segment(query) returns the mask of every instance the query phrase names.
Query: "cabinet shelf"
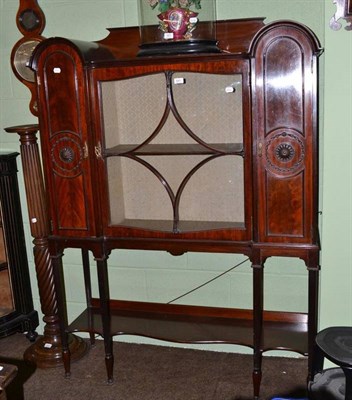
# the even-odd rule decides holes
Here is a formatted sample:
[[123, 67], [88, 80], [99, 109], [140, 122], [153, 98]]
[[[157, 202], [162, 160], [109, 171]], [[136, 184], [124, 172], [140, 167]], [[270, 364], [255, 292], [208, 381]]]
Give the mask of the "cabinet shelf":
[[[111, 334], [115, 336], [128, 334], [181, 343], [191, 343], [208, 344], [212, 343], [237, 344], [253, 348], [253, 314], [251, 310], [194, 306], [110, 300], [111, 320]], [[307, 355], [307, 337], [308, 327], [306, 314], [300, 313], [266, 311], [264, 314], [262, 351], [281, 349], [295, 351], [303, 355]], [[93, 299], [91, 308], [85, 309], [67, 328], [67, 332], [88, 332], [103, 335], [102, 317], [99, 307], [99, 299]]]
[[207, 144], [208, 148], [203, 145], [195, 143], [196, 144], [149, 144], [138, 148], [139, 144], [120, 145], [104, 150], [104, 157], [117, 156], [128, 154], [132, 154], [140, 156], [146, 155], [147, 156], [155, 156], [162, 155], [160, 156], [179, 155], [209, 155], [222, 153], [228, 155], [236, 155], [243, 156], [243, 143], [211, 143]]
[[[177, 225], [178, 227], [178, 232], [189, 232], [225, 229], [245, 229], [245, 224], [240, 222], [220, 221], [179, 221]], [[153, 220], [131, 219], [125, 219], [115, 225], [127, 227], [136, 228], [155, 231], [173, 231], [173, 227], [174, 223], [172, 220]]]

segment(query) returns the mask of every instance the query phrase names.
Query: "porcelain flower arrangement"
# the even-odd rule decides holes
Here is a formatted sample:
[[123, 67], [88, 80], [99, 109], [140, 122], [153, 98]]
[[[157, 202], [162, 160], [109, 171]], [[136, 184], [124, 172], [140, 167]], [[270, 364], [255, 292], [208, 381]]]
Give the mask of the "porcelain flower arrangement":
[[190, 39], [198, 21], [198, 13], [189, 8], [193, 6], [197, 10], [201, 9], [201, 0], [147, 0], [152, 9], [157, 8], [160, 13], [157, 17], [159, 18], [159, 27], [164, 33], [164, 40], [175, 40]]

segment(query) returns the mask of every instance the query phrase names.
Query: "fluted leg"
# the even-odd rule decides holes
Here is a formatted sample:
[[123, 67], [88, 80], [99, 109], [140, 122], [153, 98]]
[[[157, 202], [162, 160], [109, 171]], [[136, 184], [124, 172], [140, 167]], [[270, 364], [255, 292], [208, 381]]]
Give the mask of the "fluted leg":
[[[34, 363], [41, 368], [55, 367], [62, 364], [62, 351], [56, 295], [54, 285], [53, 270], [48, 247], [48, 236], [50, 232], [49, 221], [46, 204], [46, 195], [42, 173], [36, 134], [39, 129], [38, 125], [26, 125], [7, 128], [4, 129], [10, 133], [18, 133], [20, 137], [20, 148], [30, 224], [31, 233], [33, 237], [34, 251], [34, 259], [36, 270], [42, 314], [44, 314], [43, 320], [45, 323], [43, 336], [39, 338], [34, 344], [27, 349], [24, 355], [25, 360]], [[87, 347], [85, 341], [74, 335], [70, 335], [69, 340], [70, 351], [73, 359], [79, 358], [85, 354]]]

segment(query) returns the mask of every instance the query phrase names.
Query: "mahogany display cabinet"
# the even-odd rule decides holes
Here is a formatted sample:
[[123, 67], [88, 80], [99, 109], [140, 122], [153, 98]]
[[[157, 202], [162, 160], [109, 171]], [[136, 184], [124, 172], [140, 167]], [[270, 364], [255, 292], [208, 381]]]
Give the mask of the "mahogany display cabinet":
[[[318, 212], [318, 141], [317, 60], [322, 50], [316, 36], [306, 27], [294, 22], [280, 21], [264, 25], [263, 18], [217, 21], [217, 51], [208, 53], [191, 52], [145, 56], [139, 54], [139, 32], [137, 27], [111, 29], [107, 38], [94, 43], [57, 38], [48, 39], [39, 44], [32, 60], [32, 67], [36, 72], [43, 163], [49, 202], [51, 229], [49, 248], [53, 263], [63, 342], [63, 355], [66, 373], [70, 375], [70, 356], [67, 344], [67, 332], [89, 332], [93, 341], [95, 333], [104, 336], [108, 382], [113, 380], [113, 336], [123, 334], [140, 335], [169, 341], [199, 343], [232, 343], [252, 347], [254, 356], [253, 376], [254, 397], [259, 398], [262, 354], [267, 350], [286, 349], [308, 356], [310, 373], [314, 338], [317, 330], [319, 255]], [[253, 275], [253, 306], [251, 310], [124, 301], [109, 298], [108, 258], [111, 251], [120, 249], [161, 250], [177, 255], [187, 252], [243, 253], [251, 260]], [[264, 262], [271, 256], [293, 257], [303, 259], [308, 271], [309, 289], [307, 313], [263, 310]], [[62, 256], [65, 248], [82, 248], [87, 307], [75, 321], [67, 322]], [[99, 298], [92, 298], [88, 256], [91, 251], [97, 263]]]

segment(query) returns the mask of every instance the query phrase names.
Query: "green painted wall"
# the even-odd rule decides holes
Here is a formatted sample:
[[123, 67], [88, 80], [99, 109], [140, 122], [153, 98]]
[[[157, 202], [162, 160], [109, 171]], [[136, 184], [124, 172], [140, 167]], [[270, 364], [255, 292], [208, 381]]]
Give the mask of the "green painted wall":
[[[264, 16], [270, 21], [281, 19], [295, 20], [306, 24], [316, 33], [326, 51], [321, 58], [320, 82], [321, 186], [321, 231], [322, 237], [321, 312], [320, 327], [336, 324], [352, 325], [352, 296], [351, 247], [352, 241], [351, 196], [352, 174], [351, 151], [352, 102], [351, 98], [352, 80], [352, 32], [341, 30], [335, 33], [327, 25], [335, 10], [331, 0], [217, 0], [218, 19]], [[112, 296], [124, 299], [166, 302], [210, 279], [244, 259], [241, 255], [188, 254], [176, 258], [167, 253], [115, 251], [109, 260]], [[136, 0], [74, 0], [39, 0], [48, 22], [44, 33], [46, 37], [61, 36], [86, 40], [97, 40], [106, 36], [106, 27], [138, 24]], [[29, 92], [13, 75], [9, 62], [12, 46], [21, 37], [15, 25], [15, 17], [18, 7], [18, 0], [0, 0], [0, 149], [19, 151], [18, 136], [4, 133], [2, 127], [37, 122], [28, 110]], [[300, 261], [289, 259], [273, 259], [268, 262], [265, 270], [266, 308], [305, 311], [307, 302], [307, 274], [304, 264]], [[251, 269], [248, 261], [233, 272], [179, 301], [184, 303], [251, 308]], [[65, 256], [65, 268], [67, 279], [67, 294], [70, 318], [82, 311], [84, 301], [82, 272], [80, 265], [80, 252], [68, 249]], [[20, 181], [27, 244], [35, 305], [39, 311], [40, 306], [37, 288], [21, 167], [19, 159]], [[138, 342], [141, 338], [129, 338]]]
[[321, 309], [321, 326], [344, 324], [352, 325], [352, 155], [352, 32], [344, 29], [335, 32], [327, 27], [328, 20], [334, 11], [334, 7], [328, 3], [326, 7], [325, 52], [323, 116], [323, 145], [321, 149], [323, 161], [322, 196], [322, 250]]

